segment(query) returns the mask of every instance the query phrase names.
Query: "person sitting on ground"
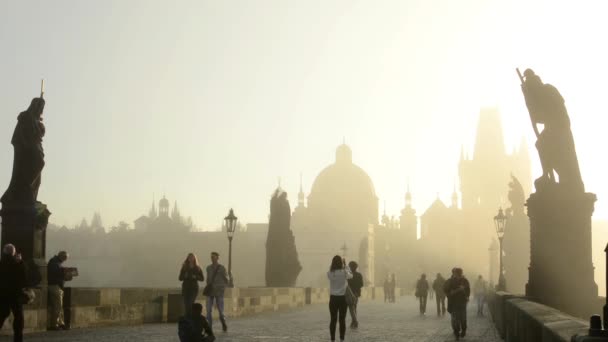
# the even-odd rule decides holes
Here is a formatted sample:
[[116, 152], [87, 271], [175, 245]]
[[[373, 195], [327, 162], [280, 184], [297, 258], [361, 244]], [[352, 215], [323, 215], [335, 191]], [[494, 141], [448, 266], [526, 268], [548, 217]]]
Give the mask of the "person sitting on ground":
[[199, 303], [193, 303], [189, 315], [180, 318], [178, 325], [178, 335], [181, 342], [212, 342], [216, 340], [211, 327], [204, 316], [202, 314], [203, 306]]

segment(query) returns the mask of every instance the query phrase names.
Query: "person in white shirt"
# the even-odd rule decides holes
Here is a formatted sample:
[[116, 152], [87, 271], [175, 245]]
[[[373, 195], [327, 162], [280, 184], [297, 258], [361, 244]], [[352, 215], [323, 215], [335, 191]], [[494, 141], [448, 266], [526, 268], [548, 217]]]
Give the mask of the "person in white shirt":
[[330, 296], [329, 307], [331, 319], [330, 324], [330, 331], [331, 341], [335, 341], [336, 324], [338, 320], [338, 313], [339, 315], [340, 341], [344, 341], [346, 326], [345, 322], [347, 309], [347, 304], [345, 296], [346, 289], [348, 285], [347, 280], [352, 278], [353, 276], [344, 259], [341, 256], [337, 255], [333, 257], [330, 269], [327, 274], [330, 284]]

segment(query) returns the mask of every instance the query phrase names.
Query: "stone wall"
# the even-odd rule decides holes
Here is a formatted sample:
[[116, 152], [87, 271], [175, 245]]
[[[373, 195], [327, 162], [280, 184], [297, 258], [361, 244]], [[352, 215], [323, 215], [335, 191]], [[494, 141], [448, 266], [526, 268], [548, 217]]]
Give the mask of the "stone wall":
[[570, 342], [573, 335], [587, 335], [589, 326], [587, 321], [568, 315], [556, 309], [529, 300], [524, 297], [504, 292], [491, 293], [488, 303], [491, 314], [497, 329], [502, 338], [507, 342]]
[[[79, 328], [116, 325], [129, 325], [151, 323], [176, 322], [183, 312], [183, 305], [180, 288], [66, 288], [64, 300], [64, 309], [66, 321], [73, 328]], [[238, 317], [267, 312], [299, 308], [308, 305], [329, 303], [329, 290], [325, 288], [260, 288], [239, 288], [227, 289], [225, 295], [225, 312], [228, 317]], [[26, 308], [26, 331], [31, 332], [44, 330], [46, 326], [46, 312], [40, 313], [35, 310]], [[384, 294], [383, 288], [373, 288], [367, 287], [362, 289], [362, 301], [378, 299], [383, 300]], [[6, 323], [2, 329], [0, 335], [11, 334], [12, 321]], [[205, 305], [205, 299], [200, 292], [197, 302]], [[396, 294], [400, 295], [407, 292], [397, 288]]]

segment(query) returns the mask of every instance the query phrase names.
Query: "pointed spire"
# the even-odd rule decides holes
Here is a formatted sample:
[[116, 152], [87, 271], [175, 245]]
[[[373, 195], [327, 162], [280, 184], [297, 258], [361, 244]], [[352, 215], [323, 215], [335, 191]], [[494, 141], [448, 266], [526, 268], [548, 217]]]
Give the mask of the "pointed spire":
[[451, 203], [453, 208], [458, 208], [458, 201], [459, 199], [457, 191], [456, 182], [455, 180], [454, 183], [454, 184], [452, 196], [451, 201], [452, 199], [452, 203]]
[[305, 207], [305, 195], [303, 191], [302, 173], [300, 173], [300, 190], [298, 194], [298, 207]]

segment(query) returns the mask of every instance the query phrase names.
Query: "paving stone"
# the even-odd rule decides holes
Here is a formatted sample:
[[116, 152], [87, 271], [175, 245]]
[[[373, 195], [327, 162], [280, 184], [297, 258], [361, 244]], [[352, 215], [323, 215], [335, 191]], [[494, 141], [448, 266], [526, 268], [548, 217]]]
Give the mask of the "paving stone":
[[[455, 341], [451, 332], [449, 314], [439, 319], [434, 314], [434, 302], [429, 300], [430, 314], [422, 318], [418, 313], [418, 303], [414, 297], [401, 297], [396, 304], [377, 302], [361, 302], [359, 308], [360, 329], [353, 330], [347, 327], [346, 342], [380, 342], [389, 341], [400, 342]], [[329, 313], [327, 305], [314, 305], [289, 311], [268, 313], [229, 320], [229, 331], [225, 333], [221, 332], [221, 327], [216, 320], [214, 324], [218, 342], [274, 342], [279, 341], [310, 342], [329, 341]], [[146, 324], [146, 325], [84, 329], [26, 335], [26, 341], [35, 342], [70, 342], [85, 341], [108, 342], [134, 342], [138, 341], [157, 342], [178, 341], [176, 324]], [[501, 341], [488, 317], [475, 317], [476, 308], [469, 305], [469, 328], [466, 338], [462, 341], [475, 342], [497, 342]], [[3, 337], [0, 341], [9, 341], [8, 337]], [[347, 318], [347, 325], [351, 324]]]

